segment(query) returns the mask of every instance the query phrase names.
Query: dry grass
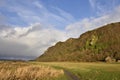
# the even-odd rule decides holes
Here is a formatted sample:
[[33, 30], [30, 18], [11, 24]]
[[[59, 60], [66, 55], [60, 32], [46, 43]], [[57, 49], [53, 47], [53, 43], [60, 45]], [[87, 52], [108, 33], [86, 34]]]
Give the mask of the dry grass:
[[57, 70], [52, 68], [48, 66], [34, 65], [28, 63], [22, 62], [0, 62], [0, 80], [48, 80], [59, 76], [64, 74], [65, 73], [61, 70]]

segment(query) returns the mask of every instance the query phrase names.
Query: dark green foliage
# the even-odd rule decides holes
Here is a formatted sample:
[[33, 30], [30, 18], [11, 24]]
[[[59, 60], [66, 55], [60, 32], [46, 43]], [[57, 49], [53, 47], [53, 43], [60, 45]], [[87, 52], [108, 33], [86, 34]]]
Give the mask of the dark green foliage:
[[90, 31], [87, 32], [83, 34], [78, 38], [74, 39], [76, 38], [71, 38], [64, 42], [58, 42], [56, 45], [49, 48], [48, 49], [44, 54], [36, 59], [36, 60], [41, 61], [90, 61], [88, 62], [93, 61], [104, 61], [105, 57], [110, 56], [113, 58], [118, 59], [116, 60], [120, 59], [120, 22], [116, 23], [109, 24], [100, 28]]

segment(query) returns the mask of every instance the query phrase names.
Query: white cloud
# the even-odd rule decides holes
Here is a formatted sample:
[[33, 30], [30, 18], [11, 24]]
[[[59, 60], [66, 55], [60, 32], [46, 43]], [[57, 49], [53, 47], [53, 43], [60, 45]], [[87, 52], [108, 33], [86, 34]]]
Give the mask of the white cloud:
[[66, 12], [63, 10], [59, 8], [55, 7], [52, 8], [55, 9], [56, 13], [57, 11], [61, 17], [70, 22], [74, 22], [76, 20], [74, 18], [70, 13]]
[[92, 8], [96, 8], [95, 7], [96, 0], [89, 0], [90, 4], [92, 7]]
[[119, 16], [120, 17], [119, 13], [120, 15], [120, 6], [116, 8], [115, 7], [115, 11], [114, 9], [113, 12], [99, 17], [95, 18], [94, 17], [90, 18], [86, 18], [80, 21], [74, 23], [67, 26], [66, 29], [68, 32], [69, 33], [68, 36], [73, 37], [77, 37], [81, 34], [89, 30], [91, 30], [102, 26], [107, 24], [115, 22], [119, 22], [120, 20]]
[[4, 29], [0, 31], [0, 55], [1, 57], [5, 57], [20, 58], [20, 57], [25, 58], [25, 57], [28, 58], [32, 58], [32, 59], [41, 55], [48, 47], [53, 45], [57, 42], [61, 40], [61, 41], [65, 41], [63, 40], [67, 39], [66, 34], [64, 31], [61, 31], [54, 28], [44, 28], [44, 26], [39, 23], [35, 23], [37, 24], [34, 24], [28, 27], [22, 27], [24, 28], [20, 27], [10, 28]]
[[37, 1], [33, 3], [39, 8], [44, 8], [42, 4], [41, 4]]
[[91, 6], [97, 15], [101, 15], [99, 16], [109, 13], [111, 13], [113, 9], [119, 5], [119, 0], [108, 0], [110, 1], [104, 0], [89, 0], [89, 2]]
[[[36, 0], [32, 1], [34, 0], [28, 1], [30, 0], [25, 1], [27, 0], [23, 1], [24, 0], [19, 1], [19, 4], [18, 1], [15, 0], [10, 2], [8, 1], [4, 1], [7, 3], [4, 6], [5, 10], [6, 10], [11, 13], [7, 13], [10, 14], [14, 14], [14, 16], [7, 16], [8, 19], [9, 17], [8, 24], [9, 22], [13, 22], [12, 23], [12, 25], [14, 25], [13, 23], [18, 24], [21, 24], [19, 23], [23, 24], [23, 22], [26, 24], [31, 25], [29, 24], [39, 23], [51, 25], [55, 25], [56, 27], [65, 26], [67, 24], [72, 23], [70, 22], [74, 21], [74, 17], [69, 13], [63, 10], [58, 8], [54, 8], [50, 6], [49, 8], [42, 4], [40, 1]], [[53, 11], [50, 10], [52, 9]], [[6, 16], [5, 13], [4, 15]]]

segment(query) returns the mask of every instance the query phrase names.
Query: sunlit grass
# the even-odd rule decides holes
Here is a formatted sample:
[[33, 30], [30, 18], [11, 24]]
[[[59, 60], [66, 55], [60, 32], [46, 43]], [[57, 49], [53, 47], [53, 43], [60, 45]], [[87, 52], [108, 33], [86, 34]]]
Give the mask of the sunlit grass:
[[0, 62], [0, 80], [48, 80], [57, 79], [57, 77], [64, 75], [64, 74], [63, 70], [57, 70], [48, 66], [38, 65], [33, 65], [29, 63], [21, 62]]
[[120, 80], [120, 64], [118, 63], [87, 63], [71, 62], [30, 62], [32, 61], [28, 62], [11, 62], [7, 61], [7, 62], [2, 61], [1, 63], [0, 61], [0, 80], [68, 80], [63, 70], [64, 69], [65, 69], [74, 74], [80, 78], [80, 80]]
[[45, 62], [45, 63], [43, 62], [39, 64], [47, 65], [57, 68], [63, 68], [68, 70], [76, 75], [82, 80], [120, 80], [120, 64], [118, 63], [99, 63], [101, 62], [95, 63], [82, 63], [68, 62], [47, 62], [49, 63]]

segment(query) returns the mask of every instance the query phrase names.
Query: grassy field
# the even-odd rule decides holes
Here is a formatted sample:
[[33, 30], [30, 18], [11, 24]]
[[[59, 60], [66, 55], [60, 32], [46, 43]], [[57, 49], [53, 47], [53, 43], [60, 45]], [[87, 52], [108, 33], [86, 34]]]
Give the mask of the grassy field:
[[[72, 75], [67, 75], [65, 72], [65, 70], [69, 71], [67, 72], [73, 75], [72, 76], [78, 76], [76, 77], [80, 79], [78, 80], [120, 80], [120, 63], [89, 63], [67, 62], [18, 62], [4, 61], [0, 61], [0, 80], [70, 80], [70, 76]], [[72, 80], [77, 80], [75, 79], [71, 79]]]
[[55, 68], [61, 69], [62, 68], [67, 70], [74, 74], [81, 80], [120, 80], [120, 63], [99, 63], [101, 62], [95, 63], [82, 63], [66, 62], [57, 62], [59, 63], [55, 62], [50, 62], [46, 63], [48, 62], [43, 63], [45, 62], [37, 63], [35, 61], [35, 64], [47, 65], [51, 66]]

